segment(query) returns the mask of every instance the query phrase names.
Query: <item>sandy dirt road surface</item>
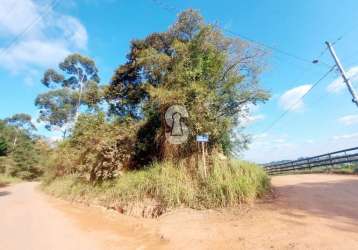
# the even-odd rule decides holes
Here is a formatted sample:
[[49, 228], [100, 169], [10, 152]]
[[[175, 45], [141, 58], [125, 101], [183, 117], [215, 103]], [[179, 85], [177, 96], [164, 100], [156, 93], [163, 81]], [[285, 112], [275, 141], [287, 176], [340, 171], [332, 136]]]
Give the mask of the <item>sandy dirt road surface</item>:
[[167, 214], [157, 219], [132, 218], [102, 209], [73, 204], [46, 196], [36, 189], [37, 183], [23, 183], [0, 188], [0, 250], [46, 250], [69, 249], [84, 250], [139, 249], [327, 249], [358, 249], [358, 176], [313, 174], [311, 175], [302, 175], [280, 176], [272, 178], [275, 196], [258, 202], [253, 206], [244, 206], [240, 208], [220, 210], [198, 211], [187, 209], [180, 209]]

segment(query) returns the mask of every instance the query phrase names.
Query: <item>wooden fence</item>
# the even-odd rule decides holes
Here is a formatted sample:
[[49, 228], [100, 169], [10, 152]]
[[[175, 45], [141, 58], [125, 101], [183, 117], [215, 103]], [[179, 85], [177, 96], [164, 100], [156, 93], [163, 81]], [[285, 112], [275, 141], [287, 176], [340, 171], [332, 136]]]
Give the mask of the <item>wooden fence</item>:
[[358, 147], [354, 147], [356, 148], [351, 148], [334, 152], [329, 153], [316, 156], [280, 163], [266, 164], [263, 166], [269, 174], [274, 174], [291, 171], [300, 170], [311, 169], [324, 166], [332, 166], [340, 164], [358, 162]]

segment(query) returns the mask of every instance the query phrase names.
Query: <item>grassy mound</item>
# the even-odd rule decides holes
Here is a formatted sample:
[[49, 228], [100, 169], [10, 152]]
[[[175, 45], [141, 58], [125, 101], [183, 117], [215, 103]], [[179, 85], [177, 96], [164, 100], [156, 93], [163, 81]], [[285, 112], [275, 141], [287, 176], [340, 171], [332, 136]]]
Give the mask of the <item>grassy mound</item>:
[[56, 196], [74, 200], [100, 204], [106, 206], [111, 206], [114, 204], [119, 204], [124, 207], [134, 203], [142, 202], [146, 200], [152, 200], [164, 208], [173, 208], [182, 206], [199, 209], [235, 206], [242, 203], [253, 201], [257, 196], [261, 196], [269, 187], [269, 180], [265, 172], [259, 167], [251, 163], [231, 160], [233, 161], [217, 161], [212, 164], [208, 176], [205, 178], [198, 172], [193, 173], [186, 167], [171, 162], [157, 163], [143, 170], [127, 172], [122, 176], [114, 180], [101, 183], [102, 184], [92, 185], [74, 176], [68, 176], [44, 182], [43, 186], [46, 191]]

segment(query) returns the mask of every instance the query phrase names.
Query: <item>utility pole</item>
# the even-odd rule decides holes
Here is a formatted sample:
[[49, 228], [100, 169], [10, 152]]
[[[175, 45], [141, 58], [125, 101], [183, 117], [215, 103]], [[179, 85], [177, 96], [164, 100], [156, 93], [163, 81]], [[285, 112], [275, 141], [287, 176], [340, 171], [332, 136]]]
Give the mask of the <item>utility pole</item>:
[[326, 41], [327, 42], [325, 42], [336, 64], [346, 85], [347, 85], [349, 91], [352, 96], [352, 102], [354, 102], [358, 107], [358, 97], [348, 77], [347, 77], [345, 72], [334, 50], [334, 49], [330, 43]]

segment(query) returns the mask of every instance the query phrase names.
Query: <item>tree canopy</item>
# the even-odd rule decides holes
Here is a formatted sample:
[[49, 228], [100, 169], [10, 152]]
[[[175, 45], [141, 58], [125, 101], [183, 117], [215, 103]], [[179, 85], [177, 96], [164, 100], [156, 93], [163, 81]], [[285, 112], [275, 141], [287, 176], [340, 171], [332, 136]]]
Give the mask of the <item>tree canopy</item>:
[[38, 129], [36, 127], [32, 122], [32, 118], [30, 115], [22, 113], [18, 113], [20, 114], [16, 114], [4, 120], [7, 124], [15, 127], [21, 129], [28, 131], [26, 132], [30, 132]]
[[[205, 23], [200, 15], [195, 10], [187, 10], [180, 14], [177, 20], [169, 30], [165, 32], [149, 34], [145, 39], [132, 41], [131, 48], [125, 64], [119, 66], [112, 79], [106, 94], [106, 98], [110, 105], [110, 112], [122, 118], [129, 117], [133, 119], [145, 121], [146, 134], [145, 143], [160, 148], [161, 154], [166, 154], [166, 144], [164, 134], [163, 114], [170, 105], [179, 104], [185, 106], [189, 113], [188, 124], [192, 135], [187, 145], [183, 145], [178, 149], [183, 155], [183, 150], [196, 151], [194, 136], [203, 133], [210, 133], [210, 148], [219, 150], [227, 154], [234, 150], [233, 129], [239, 125], [239, 117], [245, 114], [247, 104], [256, 104], [267, 100], [269, 95], [265, 90], [261, 89], [258, 83], [258, 78], [264, 66], [264, 53], [261, 49], [239, 39], [224, 36], [218, 27]], [[148, 134], [152, 135], [152, 138], [148, 138]]]
[[37, 150], [37, 144], [40, 139], [36, 136], [32, 134], [35, 128], [31, 121], [32, 120], [30, 115], [21, 113], [22, 114], [16, 114], [11, 117], [0, 120], [0, 173], [4, 173], [8, 175], [15, 176], [26, 179], [32, 179], [39, 176], [42, 170], [39, 165], [41, 156], [44, 152], [41, 150]]
[[55, 127], [63, 127], [67, 124], [74, 121], [80, 111], [81, 106], [86, 106], [89, 110], [94, 110], [98, 109], [98, 105], [101, 100], [102, 90], [99, 85], [100, 79], [98, 75], [98, 70], [93, 60], [89, 58], [76, 53], [68, 56], [59, 65], [60, 73], [53, 69], [48, 69], [44, 74], [42, 81], [41, 81], [43, 85], [51, 89], [47, 92], [39, 95], [35, 100], [35, 104], [40, 110], [40, 115], [39, 120], [45, 122], [46, 126], [49, 130]]
[[[77, 54], [71, 55], [59, 64], [60, 73], [52, 69], [45, 71], [42, 83], [51, 90], [38, 96], [35, 103], [40, 109], [40, 120], [46, 122], [49, 129], [55, 126], [63, 127], [71, 121], [75, 121], [71, 134], [59, 146], [53, 160], [54, 164], [53, 173], [57, 175], [76, 174], [91, 181], [100, 181], [117, 176], [123, 170], [143, 168], [154, 161], [177, 160], [193, 160], [199, 151], [195, 136], [206, 132], [209, 136], [208, 153], [221, 153], [229, 155], [246, 145], [247, 138], [240, 129], [240, 119], [247, 114], [247, 107], [267, 100], [270, 94], [259, 86], [259, 77], [265, 65], [265, 52], [260, 48], [239, 39], [225, 36], [220, 28], [206, 23], [197, 11], [188, 10], [181, 13], [174, 24], [166, 31], [153, 33], [142, 39], [136, 39], [131, 42], [127, 60], [116, 69], [108, 86], [99, 86], [98, 70], [92, 60]], [[165, 135], [170, 129], [165, 120], [165, 112], [173, 105], [184, 106], [189, 116], [180, 118], [185, 123], [190, 133], [186, 142], [178, 145], [170, 144]], [[76, 119], [80, 105], [87, 107], [89, 111], [98, 105], [102, 99], [107, 103], [101, 107], [108, 107], [108, 112], [84, 112]]]

